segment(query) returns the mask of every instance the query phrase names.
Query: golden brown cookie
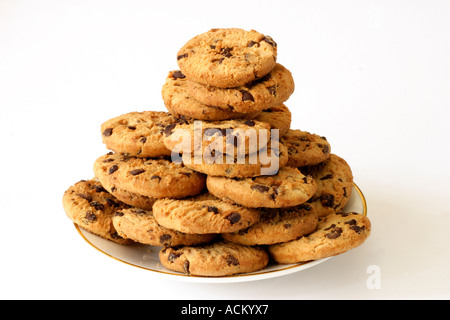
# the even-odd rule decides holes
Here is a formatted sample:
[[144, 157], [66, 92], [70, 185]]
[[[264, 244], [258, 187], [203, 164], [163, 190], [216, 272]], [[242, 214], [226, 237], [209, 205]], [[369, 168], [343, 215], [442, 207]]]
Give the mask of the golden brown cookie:
[[148, 197], [157, 198], [171, 197], [175, 198], [179, 198], [196, 195], [202, 192], [205, 187], [206, 177], [202, 174], [194, 171], [178, 163], [165, 159], [132, 157], [125, 154], [118, 154], [110, 153], [100, 157], [95, 161], [94, 168], [94, 172], [96, 176], [102, 184], [109, 185], [112, 189], [115, 187], [136, 194]]
[[299, 205], [310, 199], [315, 193], [317, 189], [315, 180], [310, 176], [305, 176], [296, 168], [286, 166], [280, 169], [278, 173], [274, 175], [253, 177], [254, 178], [230, 178], [218, 176], [207, 176], [207, 187], [210, 193], [224, 200], [230, 200], [245, 207], [258, 208], [262, 207], [273, 208], [291, 207]]
[[81, 180], [66, 190], [63, 196], [63, 207], [68, 217], [77, 225], [87, 231], [108, 240], [121, 244], [129, 244], [133, 241], [124, 238], [119, 235], [113, 225], [113, 216], [118, 210], [122, 210], [129, 207], [127, 205], [119, 201], [112, 195], [108, 193], [98, 181], [94, 180]]
[[302, 262], [313, 260], [317, 260], [333, 256], [346, 252], [361, 245], [370, 236], [371, 230], [371, 223], [368, 217], [357, 213], [334, 213], [320, 219], [316, 231], [299, 239], [269, 246], [269, 252], [276, 262], [283, 264]]
[[192, 247], [188, 246], [176, 248], [165, 248], [161, 250], [159, 255], [161, 263], [167, 269], [193, 276], [220, 277], [257, 271], [262, 269], [268, 264], [269, 258], [267, 253], [262, 247], [253, 247], [240, 245], [235, 243], [222, 242]]
[[317, 215], [312, 211], [305, 210], [300, 207], [290, 207], [292, 208], [272, 209], [261, 209], [261, 218], [259, 222], [245, 229], [232, 233], [223, 233], [222, 236], [225, 240], [245, 245], [270, 245], [278, 243], [290, 241], [315, 231], [318, 223]]
[[344, 159], [334, 154], [331, 154], [328, 159], [323, 162], [313, 166], [308, 166], [299, 168], [301, 172], [307, 175], [311, 175], [317, 183], [317, 192], [308, 200], [308, 204], [314, 207], [320, 217], [333, 213], [341, 211], [347, 203], [351, 195], [353, 187], [353, 176], [351, 168]]
[[244, 113], [260, 111], [280, 105], [289, 99], [295, 88], [294, 81], [291, 72], [278, 63], [273, 70], [266, 76], [251, 83], [241, 86], [233, 88], [221, 88], [205, 85], [192, 81], [187, 81], [189, 92], [195, 99], [206, 105], [213, 105], [228, 111], [231, 105], [235, 111]]
[[321, 136], [304, 131], [291, 129], [279, 140], [287, 147], [289, 156], [288, 166], [298, 167], [317, 164], [325, 160], [329, 157], [331, 151], [331, 147], [326, 138]]
[[136, 242], [149, 245], [160, 246], [198, 245], [210, 242], [217, 236], [213, 234], [204, 234], [200, 235], [196, 234], [187, 234], [160, 226], [154, 218], [152, 211], [148, 210], [143, 210], [135, 208], [131, 208], [127, 209], [118, 210], [113, 217], [113, 224], [119, 235], [125, 238], [134, 240]]
[[[265, 122], [271, 125], [271, 129], [278, 129], [280, 138], [284, 136], [290, 130], [291, 126], [292, 117], [291, 112], [286, 105], [282, 104], [281, 105], [272, 107], [264, 110], [257, 116], [251, 115], [252, 119], [256, 121]], [[248, 115], [243, 118], [248, 119]]]
[[157, 222], [164, 227], [186, 233], [200, 234], [232, 232], [246, 228], [259, 221], [259, 212], [254, 209], [244, 208], [238, 205], [226, 203], [215, 197], [208, 194], [203, 194], [199, 196], [180, 199], [161, 199], [155, 202], [153, 209], [154, 216]]
[[181, 70], [190, 80], [207, 85], [225, 88], [241, 86], [265, 76], [275, 67], [277, 56], [277, 45], [273, 39], [254, 30], [247, 31], [242, 29], [234, 28], [229, 28], [225, 29], [212, 29], [189, 40], [179, 51], [177, 55], [178, 66]]

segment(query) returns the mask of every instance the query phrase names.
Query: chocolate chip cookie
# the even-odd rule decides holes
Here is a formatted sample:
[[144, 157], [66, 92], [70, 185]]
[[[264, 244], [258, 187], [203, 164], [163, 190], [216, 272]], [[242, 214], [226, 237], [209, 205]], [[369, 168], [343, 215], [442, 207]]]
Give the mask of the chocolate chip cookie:
[[188, 79], [206, 85], [224, 88], [241, 86], [265, 76], [275, 67], [277, 56], [277, 44], [270, 36], [266, 36], [254, 30], [247, 31], [242, 29], [234, 28], [229, 28], [225, 29], [212, 29], [189, 40], [179, 51], [177, 55], [178, 66]]
[[181, 122], [181, 120], [166, 112], [154, 111], [145, 111], [143, 112], [132, 112], [112, 118], [101, 125], [102, 139], [108, 149], [118, 153], [127, 153], [139, 157], [150, 157], [169, 156], [170, 152], [165, 146], [163, 142], [163, 134], [164, 130], [167, 126]]
[[113, 224], [119, 235], [125, 238], [134, 240], [136, 242], [149, 245], [160, 246], [198, 245], [210, 242], [217, 236], [213, 234], [204, 234], [200, 235], [196, 234], [187, 234], [160, 226], [155, 219], [151, 210], [144, 210], [133, 208], [117, 210], [113, 218]]
[[241, 118], [245, 116], [250, 117], [250, 118], [256, 116], [261, 112], [243, 113], [237, 112], [231, 106], [227, 109], [220, 108], [216, 106], [204, 104], [192, 97], [188, 89], [188, 81], [185, 75], [181, 71], [177, 70], [178, 71], [170, 71], [162, 88], [162, 97], [165, 105], [169, 112], [176, 116], [184, 116], [192, 119], [212, 121], [221, 120], [225, 120]]
[[163, 158], [159, 159], [155, 158], [139, 158], [130, 156], [126, 154], [109, 153], [100, 157], [95, 161], [94, 168], [94, 172], [96, 176], [102, 184], [108, 185], [136, 194], [148, 197], [159, 198], [169, 197], [178, 198], [196, 195], [202, 192], [205, 187], [206, 177], [202, 174], [194, 171], [182, 165]]
[[267, 146], [271, 133], [271, 128], [270, 124], [253, 120], [235, 119], [236, 120], [212, 121], [197, 121], [185, 124], [177, 124], [170, 130], [166, 130], [164, 137], [164, 144], [169, 150], [184, 153], [192, 153], [197, 152], [200, 154], [210, 154], [213, 152], [217, 152], [229, 154], [241, 154], [243, 155], [256, 152], [262, 148]]
[[287, 147], [289, 156], [288, 166], [298, 167], [317, 164], [325, 160], [329, 157], [332, 148], [326, 138], [321, 136], [304, 131], [291, 129], [279, 140]]
[[210, 193], [224, 200], [230, 200], [245, 207], [254, 208], [266, 207], [269, 208], [277, 208], [297, 206], [309, 200], [315, 193], [317, 189], [315, 180], [310, 176], [305, 176], [296, 168], [286, 166], [279, 169], [278, 173], [274, 175], [253, 177], [251, 178], [231, 178], [216, 176], [207, 176], [207, 187]]
[[271, 72], [262, 78], [242, 86], [231, 88], [221, 88], [205, 85], [192, 81], [187, 81], [190, 94], [197, 100], [206, 105], [213, 105], [228, 111], [231, 105], [235, 111], [244, 113], [261, 111], [273, 107], [278, 106], [287, 101], [294, 91], [295, 87], [293, 78], [291, 72], [279, 63]]
[[299, 168], [301, 172], [307, 175], [311, 175], [317, 183], [317, 191], [308, 201], [309, 205], [313, 206], [318, 213], [319, 217], [341, 211], [347, 203], [351, 195], [353, 188], [353, 176], [351, 168], [347, 162], [342, 158], [332, 153], [327, 160], [314, 166], [308, 166]]
[[222, 236], [225, 240], [245, 245], [270, 245], [290, 241], [315, 231], [318, 223], [317, 215], [312, 211], [303, 209], [300, 207], [290, 207], [292, 208], [272, 209], [261, 209], [261, 217], [259, 222], [245, 229], [232, 233], [223, 233]]
[[272, 147], [271, 141], [269, 141], [267, 147], [261, 149], [256, 153], [245, 155], [245, 157], [234, 157], [231, 155], [216, 153], [209, 156], [197, 156], [194, 154], [183, 153], [182, 158], [183, 164], [187, 167], [210, 176], [223, 176], [231, 178], [238, 177], [250, 177], [276, 174], [280, 168], [284, 167], [288, 161], [287, 150], [283, 144], [279, 143], [277, 147]]
[[186, 233], [201, 234], [231, 232], [237, 231], [246, 228], [259, 221], [259, 213], [256, 209], [245, 208], [238, 205], [226, 203], [207, 193], [194, 197], [179, 199], [160, 199], [156, 201], [153, 207], [153, 214], [158, 223], [164, 227]]
[[216, 243], [198, 246], [188, 246], [176, 248], [165, 248], [160, 251], [159, 256], [162, 265], [168, 269], [193, 276], [220, 277], [257, 271], [262, 269], [268, 264], [269, 258], [268, 254], [262, 247], [257, 247], [245, 246], [229, 242], [216, 242]]
[[94, 180], [81, 180], [67, 189], [63, 196], [63, 207], [68, 217], [77, 225], [87, 231], [108, 240], [121, 244], [129, 244], [133, 241], [124, 238], [119, 235], [113, 225], [113, 216], [118, 211], [130, 207], [119, 201], [112, 195], [108, 193], [98, 181]]
[[371, 222], [366, 216], [356, 213], [334, 213], [320, 219], [316, 231], [299, 239], [269, 246], [269, 252], [276, 262], [283, 264], [302, 262], [330, 257], [343, 253], [359, 246], [370, 236], [371, 230]]

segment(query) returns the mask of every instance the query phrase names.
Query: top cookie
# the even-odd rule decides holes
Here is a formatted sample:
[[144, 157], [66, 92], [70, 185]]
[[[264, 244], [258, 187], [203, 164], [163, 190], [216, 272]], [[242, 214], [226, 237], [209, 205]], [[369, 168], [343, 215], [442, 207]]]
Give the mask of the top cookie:
[[102, 139], [108, 149], [118, 153], [127, 153], [134, 156], [141, 157], [149, 157], [170, 156], [171, 152], [164, 146], [163, 137], [164, 130], [167, 126], [178, 123], [183, 122], [169, 113], [157, 111], [145, 111], [143, 112], [132, 112], [112, 118], [101, 125]]
[[212, 29], [189, 40], [179, 51], [177, 55], [178, 64], [181, 70], [190, 80], [207, 85], [224, 88], [240, 86], [265, 76], [275, 67], [277, 56], [277, 45], [273, 39], [254, 30], [247, 31], [242, 29], [234, 28], [226, 29]]

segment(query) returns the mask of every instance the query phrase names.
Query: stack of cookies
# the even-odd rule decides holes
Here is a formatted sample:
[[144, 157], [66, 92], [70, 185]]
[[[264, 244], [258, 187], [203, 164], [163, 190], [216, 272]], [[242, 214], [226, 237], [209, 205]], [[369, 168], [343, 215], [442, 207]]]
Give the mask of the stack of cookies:
[[225, 276], [256, 271], [264, 268], [270, 263], [296, 263], [319, 259], [343, 253], [362, 244], [370, 234], [371, 226], [368, 218], [360, 214], [342, 212], [352, 192], [353, 180], [351, 169], [345, 160], [332, 153], [326, 137], [291, 128], [291, 114], [285, 103], [294, 91], [294, 82], [290, 71], [277, 62], [277, 44], [272, 38], [253, 30], [229, 29], [213, 29], [188, 41], [177, 54], [178, 70], [169, 72], [161, 92], [167, 111], [131, 112], [109, 120], [101, 125], [102, 140], [110, 152], [97, 158], [94, 164], [95, 179], [79, 181], [64, 193], [63, 204], [68, 217], [80, 227], [104, 238], [125, 245], [136, 243], [162, 247], [159, 256], [162, 265], [171, 270], [198, 276]]

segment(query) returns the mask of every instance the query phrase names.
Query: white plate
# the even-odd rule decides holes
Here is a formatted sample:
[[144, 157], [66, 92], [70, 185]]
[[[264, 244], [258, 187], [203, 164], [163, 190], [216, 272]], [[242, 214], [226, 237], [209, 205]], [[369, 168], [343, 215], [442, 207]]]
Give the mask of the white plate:
[[[74, 225], [84, 240], [99, 251], [116, 260], [132, 266], [140, 268], [156, 273], [160, 276], [174, 280], [203, 283], [224, 283], [241, 282], [259, 280], [277, 277], [301, 271], [310, 268], [323, 262], [331, 258], [295, 264], [287, 264], [283, 265], [277, 264], [271, 264], [261, 270], [256, 272], [224, 277], [208, 277], [190, 276], [169, 270], [162, 266], [159, 261], [159, 252], [161, 247], [138, 244], [127, 246], [117, 244], [90, 233]], [[358, 212], [367, 215], [367, 206], [365, 198], [358, 186], [354, 184], [353, 192], [347, 204], [343, 210], [347, 212]]]

